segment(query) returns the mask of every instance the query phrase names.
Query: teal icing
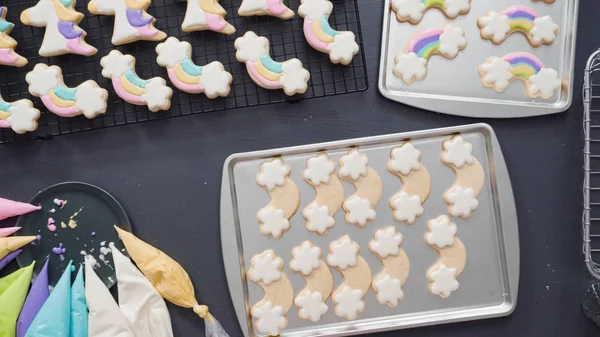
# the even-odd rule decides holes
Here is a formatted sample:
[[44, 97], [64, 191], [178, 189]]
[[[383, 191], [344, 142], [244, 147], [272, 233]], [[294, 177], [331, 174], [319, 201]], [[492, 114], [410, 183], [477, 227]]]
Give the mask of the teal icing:
[[321, 21], [321, 27], [325, 34], [332, 36], [334, 36], [338, 34], [339, 32], [331, 28], [331, 27], [328, 21], [328, 17], [325, 15], [324, 15], [322, 20]]
[[263, 66], [270, 71], [277, 74], [281, 74], [282, 72], [282, 65], [278, 62], [274, 61], [268, 54], [266, 54], [262, 56], [261, 55], [260, 60]]
[[53, 90], [55, 95], [61, 99], [63, 100], [70, 101], [75, 101], [75, 94], [77, 91], [77, 89], [73, 89], [65, 87], [66, 86], [59, 85]]
[[14, 25], [14, 24], [1, 19], [0, 20], [0, 32], [5, 32], [12, 28]]
[[72, 4], [73, 0], [59, 0], [65, 7], [70, 6]]
[[140, 78], [130, 69], [125, 74], [126, 77], [128, 81], [132, 83], [134, 85], [143, 88], [145, 88], [149, 81], [143, 80]]
[[182, 68], [185, 73], [191, 76], [201, 76], [202, 74], [202, 67], [198, 66], [194, 64], [190, 57], [186, 57], [185, 59], [180, 62], [180, 64]]
[[12, 105], [11, 103], [5, 102], [0, 101], [0, 111], [8, 112], [8, 111]]

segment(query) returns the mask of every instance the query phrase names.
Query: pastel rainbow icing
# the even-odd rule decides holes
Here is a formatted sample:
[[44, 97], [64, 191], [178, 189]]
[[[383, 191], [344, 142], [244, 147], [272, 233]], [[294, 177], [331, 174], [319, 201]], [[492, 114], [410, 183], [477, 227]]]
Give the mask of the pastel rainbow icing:
[[7, 120], [10, 115], [11, 115], [10, 111], [9, 111], [12, 106], [12, 103], [7, 102], [1, 99], [0, 100], [0, 128], [9, 128], [11, 127], [10, 122], [9, 124]]
[[145, 9], [149, 6], [150, 2], [149, 0], [124, 0], [126, 6], [125, 13], [128, 22], [130, 26], [134, 27], [139, 33], [139, 35], [146, 38], [150, 38], [160, 33], [152, 24], [155, 22], [155, 18], [146, 13]]
[[273, 60], [268, 53], [263, 55], [257, 60], [253, 62], [249, 61], [246, 62], [247, 68], [250, 74], [265, 87], [275, 89], [281, 87], [279, 80], [283, 73], [282, 67], [282, 63]]
[[516, 53], [511, 53], [504, 56], [504, 60], [510, 64], [510, 68], [509, 71], [516, 77], [522, 77], [526, 79], [530, 77], [539, 73], [544, 66], [542, 62], [538, 58], [533, 55], [529, 53], [521, 52], [514, 52]]
[[528, 33], [534, 26], [534, 20], [540, 16], [537, 13], [531, 9], [525, 6], [514, 6], [504, 10], [503, 14], [507, 16], [509, 25], [512, 30], [522, 30]]
[[406, 53], [414, 52], [416, 54], [421, 58], [427, 59], [434, 53], [439, 50], [440, 46], [440, 36], [443, 32], [443, 29], [428, 29], [414, 35], [410, 41], [407, 48]]
[[421, 0], [421, 4], [422, 3], [428, 8], [436, 6], [439, 7], [446, 9], [447, 7], [444, 0]]
[[112, 82], [115, 90], [118, 95], [125, 100], [137, 104], [144, 104], [145, 100], [141, 96], [147, 93], [146, 87], [149, 82], [150, 81], [141, 79], [132, 69], [128, 69], [121, 77], [113, 77]]
[[8, 35], [14, 27], [13, 23], [6, 21], [7, 7], [2, 6], [0, 9], [0, 65], [21, 66], [25, 65], [28, 61], [13, 51], [16, 46], [17, 46], [17, 42], [13, 38]]
[[339, 34], [339, 32], [333, 29], [330, 25], [328, 21], [328, 15], [323, 15], [322, 19], [314, 21], [309, 18], [305, 18], [303, 28], [305, 36], [307, 40], [314, 48], [319, 50], [325, 52], [329, 50], [329, 44], [333, 43], [335, 36]]

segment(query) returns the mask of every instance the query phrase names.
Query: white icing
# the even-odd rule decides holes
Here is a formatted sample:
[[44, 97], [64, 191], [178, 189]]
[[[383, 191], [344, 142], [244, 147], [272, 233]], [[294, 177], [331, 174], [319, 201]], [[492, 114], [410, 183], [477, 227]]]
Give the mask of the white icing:
[[414, 195], [410, 196], [405, 192], [400, 192], [397, 197], [392, 200], [392, 207], [394, 210], [394, 214], [395, 218], [399, 221], [405, 221], [412, 225], [416, 219], [416, 218], [424, 213], [424, 209], [422, 206], [420, 198], [418, 195]]
[[113, 33], [111, 41], [114, 45], [122, 44], [139, 36], [139, 31], [134, 27], [130, 25], [126, 15], [127, 6], [126, 4], [126, 0], [96, 0], [96, 7], [99, 13], [99, 14], [110, 15], [115, 15]]
[[255, 321], [255, 326], [258, 331], [267, 333], [272, 336], [278, 336], [280, 331], [286, 326], [287, 320], [284, 315], [283, 308], [280, 306], [274, 306], [270, 301], [266, 301], [260, 306], [256, 306], [251, 309], [251, 314]]
[[447, 57], [453, 58], [457, 56], [460, 50], [464, 49], [467, 44], [464, 31], [462, 28], [449, 25], [443, 27], [443, 32], [440, 36], [440, 43], [439, 52]]
[[239, 61], [244, 62], [254, 62], [258, 60], [262, 56], [269, 52], [269, 42], [266, 37], [258, 36], [252, 31], [247, 31], [243, 36], [236, 39], [234, 45], [237, 51], [236, 53], [236, 57]]
[[444, 5], [446, 6], [445, 11], [448, 16], [452, 18], [457, 16], [462, 12], [466, 12], [470, 10], [471, 6], [470, 2], [472, 1], [470, 0], [445, 0]]
[[529, 81], [530, 83], [528, 87], [529, 94], [533, 96], [539, 94], [544, 98], [548, 98], [552, 96], [555, 91], [559, 89], [561, 85], [561, 81], [557, 74], [556, 70], [549, 68], [541, 68], [538, 74], [529, 77]]
[[334, 37], [334, 41], [328, 45], [329, 50], [330, 60], [334, 63], [341, 62], [345, 64], [350, 63], [355, 55], [359, 52], [359, 46], [355, 40], [355, 36], [353, 32], [349, 31], [341, 32]]
[[75, 95], [75, 105], [80, 112], [87, 118], [91, 119], [97, 116], [97, 115], [105, 113], [107, 106], [108, 93], [105, 89], [98, 87], [96, 83], [92, 81], [87, 81], [77, 87]]
[[409, 18], [413, 21], [420, 21], [422, 18], [426, 9], [426, 5], [419, 0], [394, 0], [393, 4], [396, 10], [396, 13], [399, 19], [404, 20]]
[[443, 158], [445, 162], [450, 163], [454, 165], [458, 168], [464, 167], [465, 163], [469, 164], [473, 164], [474, 158], [472, 155], [472, 144], [466, 141], [459, 135], [443, 142], [443, 147], [445, 151], [443, 154]]
[[135, 64], [135, 58], [129, 54], [123, 55], [120, 51], [116, 50], [112, 50], [108, 55], [102, 58], [100, 62], [102, 67], [102, 75], [106, 78], [119, 78], [129, 70], [133, 68]]
[[290, 223], [288, 219], [284, 215], [284, 211], [280, 209], [277, 209], [271, 206], [270, 206], [265, 209], [262, 209], [258, 212], [257, 217], [261, 224], [260, 229], [261, 233], [265, 235], [271, 235], [275, 238], [280, 237], [282, 233], [290, 228]]
[[496, 57], [493, 57], [485, 63], [479, 66], [479, 68], [482, 73], [482, 79], [483, 83], [489, 86], [491, 85], [495, 90], [502, 91], [506, 89], [510, 84], [514, 76], [510, 70], [511, 66], [509, 62], [507, 62], [500, 58]]
[[542, 42], [550, 43], [554, 41], [559, 27], [553, 20], [551, 17], [546, 15], [542, 17], [534, 19], [534, 27], [530, 30], [529, 34], [531, 35], [532, 39], [535, 44], [539, 44]]
[[330, 248], [330, 253], [327, 258], [328, 263], [333, 267], [337, 267], [342, 270], [346, 269], [346, 268], [355, 266], [357, 263], [357, 258], [359, 250], [358, 244], [354, 242], [348, 237], [343, 237], [338, 240], [331, 243]]
[[50, 67], [42, 63], [37, 63], [33, 70], [26, 74], [26, 80], [29, 85], [28, 91], [32, 94], [38, 96], [43, 96], [48, 95], [49, 91], [55, 88], [59, 85], [59, 80], [62, 76], [58, 67]]
[[290, 268], [295, 271], [302, 272], [306, 276], [310, 275], [314, 269], [319, 268], [320, 264], [321, 249], [315, 246], [308, 241], [304, 241], [302, 245], [296, 247], [292, 250], [292, 254], [293, 258], [290, 263]]
[[377, 299], [380, 304], [384, 304], [388, 303], [393, 306], [397, 306], [399, 300], [404, 299], [404, 294], [401, 287], [401, 280], [394, 278], [387, 274], [383, 277], [375, 281], [375, 286], [377, 289]]
[[253, 281], [257, 283], [261, 281], [266, 285], [268, 285], [275, 281], [279, 280], [281, 278], [281, 274], [280, 270], [282, 266], [283, 262], [281, 258], [275, 256], [273, 252], [270, 251], [265, 254], [258, 255], [252, 258], [251, 263], [251, 268], [247, 276]]
[[145, 101], [147, 105], [150, 110], [163, 110], [167, 109], [170, 105], [171, 99], [173, 92], [171, 88], [167, 86], [166, 81], [162, 78], [156, 77], [151, 79], [144, 89], [148, 92], [140, 97]]
[[348, 154], [344, 155], [341, 159], [340, 175], [344, 177], [350, 177], [354, 180], [357, 180], [361, 175], [366, 177], [367, 171], [368, 159], [366, 155], [360, 153], [357, 149], [352, 149]]
[[335, 219], [329, 215], [329, 210], [327, 206], [319, 206], [314, 202], [310, 207], [304, 210], [303, 214], [307, 220], [307, 229], [312, 232], [317, 232], [321, 234], [325, 233], [327, 230], [335, 225]]
[[406, 53], [397, 54], [395, 58], [394, 74], [401, 78], [404, 82], [409, 83], [416, 79], [418, 80], [422, 79], [426, 76], [427, 70], [427, 59], [419, 57], [416, 53], [410, 51], [407, 55]]
[[200, 84], [204, 87], [206, 95], [210, 97], [219, 96], [226, 96], [230, 91], [230, 85], [232, 81], [232, 76], [229, 72], [225, 71], [223, 64], [217, 61], [213, 61], [202, 68], [202, 74], [200, 77]]
[[344, 286], [341, 290], [334, 295], [334, 300], [336, 304], [336, 313], [341, 316], [344, 316], [352, 320], [356, 318], [359, 312], [361, 312], [364, 310], [365, 304], [362, 299], [363, 295], [362, 291], [358, 289], [353, 289], [348, 286]]
[[451, 204], [450, 212], [452, 216], [456, 216], [469, 217], [472, 211], [473, 211], [477, 208], [479, 203], [477, 199], [472, 188], [465, 188], [457, 186], [450, 191], [449, 191], [447, 195], [447, 199]]
[[296, 297], [294, 303], [300, 308], [299, 313], [302, 318], [309, 319], [314, 322], [320, 321], [321, 316], [325, 314], [328, 310], [328, 306], [324, 302], [321, 293], [317, 291], [313, 292], [307, 290], [302, 294]]
[[58, 17], [52, 0], [40, 0], [36, 5], [28, 9], [27, 12], [32, 25], [40, 27], [46, 27], [45, 32], [39, 52], [43, 56], [48, 56], [53, 54], [57, 54], [65, 52], [70, 52], [65, 39], [60, 32], [58, 26], [60, 21]]
[[403, 238], [402, 234], [397, 232], [396, 228], [392, 226], [386, 228], [376, 231], [375, 235], [375, 239], [370, 241], [370, 248], [382, 258], [386, 258], [391, 255], [396, 256], [400, 253], [400, 246], [402, 242]]
[[326, 0], [302, 0], [298, 10], [299, 15], [312, 21], [318, 21], [322, 20], [325, 15], [329, 15], [332, 11], [333, 5], [330, 1]]
[[433, 282], [431, 289], [432, 293], [437, 295], [441, 294], [446, 297], [450, 296], [451, 292], [455, 291], [459, 288], [459, 284], [456, 278], [456, 268], [448, 268], [442, 263], [437, 270], [431, 272], [429, 276]]
[[289, 60], [282, 63], [282, 75], [279, 79], [279, 82], [287, 95], [293, 95], [297, 93], [302, 93], [306, 92], [308, 80], [310, 79], [310, 74], [307, 70], [303, 68], [301, 61], [295, 58]]
[[184, 19], [182, 25], [182, 29], [187, 29], [196, 26], [201, 26], [206, 25], [206, 13], [202, 9], [199, 4], [199, 0], [187, 0], [187, 7]]
[[335, 170], [335, 163], [329, 159], [327, 155], [318, 155], [308, 159], [307, 163], [307, 167], [303, 172], [306, 179], [310, 180], [313, 185], [318, 185], [322, 183], [328, 183], [331, 175]]
[[344, 208], [349, 212], [347, 213], [349, 222], [352, 223], [358, 224], [361, 226], [365, 226], [369, 220], [374, 220], [376, 216], [376, 213], [374, 209], [372, 209], [370, 201], [367, 199], [363, 199], [359, 197], [354, 197], [344, 202]]
[[265, 187], [271, 192], [276, 186], [283, 186], [285, 182], [285, 178], [289, 175], [290, 171], [290, 167], [288, 165], [284, 164], [283, 160], [279, 158], [276, 158], [269, 161], [266, 161], [261, 164], [261, 170], [257, 177], [257, 181], [259, 185]]
[[407, 142], [400, 146], [392, 149], [391, 154], [390, 166], [395, 172], [399, 172], [404, 175], [408, 175], [411, 170], [418, 170], [420, 167], [420, 163], [421, 151], [415, 148], [412, 143]]
[[428, 244], [432, 245], [436, 245], [440, 249], [445, 247], [454, 245], [455, 237], [457, 230], [457, 226], [453, 223], [451, 223], [449, 218], [444, 215], [430, 221], [428, 225], [429, 229], [426, 235], [426, 240]]
[[175, 68], [178, 63], [182, 61], [186, 58], [191, 56], [192, 52], [191, 45], [187, 42], [180, 42], [177, 38], [173, 37], [169, 37], [166, 41], [161, 43], [156, 46], [157, 58], [157, 62], [160, 66], [171, 68]]
[[509, 26], [508, 17], [507, 15], [493, 11], [490, 11], [483, 16], [478, 19], [478, 23], [480, 26], [482, 36], [486, 38], [491, 38], [493, 42], [497, 43], [501, 43], [505, 38], [507, 34], [511, 31], [511, 27]]
[[267, 1], [265, 0], [242, 0], [242, 2], [239, 9], [239, 13], [240, 15], [247, 14], [257, 11], [266, 11], [268, 10]]
[[[32, 102], [28, 100], [21, 100], [13, 102], [9, 110], [10, 116], [6, 120], [11, 127], [13, 131], [20, 134], [22, 133], [36, 131], [38, 124], [37, 120], [38, 120], [40, 116], [40, 112], [38, 109], [34, 108]], [[0, 96], [0, 101], [3, 101], [1, 97]]]

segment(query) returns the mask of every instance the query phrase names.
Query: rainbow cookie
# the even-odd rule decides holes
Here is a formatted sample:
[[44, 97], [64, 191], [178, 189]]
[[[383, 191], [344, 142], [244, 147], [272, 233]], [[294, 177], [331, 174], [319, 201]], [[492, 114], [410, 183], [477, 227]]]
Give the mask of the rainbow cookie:
[[169, 37], [165, 42], [161, 43], [156, 47], [157, 56], [157, 63], [167, 69], [168, 75], [172, 83], [179, 89], [185, 92], [192, 93], [200, 93], [204, 92], [208, 98], [224, 97], [230, 94], [230, 85], [232, 81], [232, 75], [228, 72], [224, 70], [223, 64], [217, 61], [212, 62], [204, 66], [197, 66], [192, 60], [192, 46], [187, 42], [180, 42], [176, 37]]
[[38, 126], [38, 120], [40, 116], [40, 111], [34, 107], [32, 102], [26, 99], [22, 99], [14, 102], [6, 102], [0, 95], [0, 128], [11, 128], [18, 134], [35, 131]]
[[328, 21], [329, 16], [332, 12], [333, 6], [331, 2], [327, 0], [303, 0], [299, 8], [299, 15], [304, 18], [304, 34], [309, 44], [318, 51], [329, 54], [331, 62], [336, 63], [349, 64], [352, 60], [354, 55], [358, 53], [359, 47], [355, 40], [355, 35], [350, 31], [337, 31], [331, 28]]
[[99, 87], [97, 83], [91, 80], [86, 81], [75, 88], [70, 88], [65, 85], [63, 79], [62, 70], [57, 66], [48, 66], [42, 63], [38, 63], [33, 70], [26, 75], [26, 80], [29, 85], [29, 91], [33, 96], [40, 97], [45, 106], [52, 112], [57, 115], [63, 117], [71, 117], [82, 115], [90, 119], [96, 117], [97, 115], [105, 113], [107, 106], [108, 92], [104, 89]]
[[454, 59], [460, 51], [466, 48], [467, 44], [463, 29], [450, 25], [446, 25], [440, 29], [429, 29], [418, 32], [411, 37], [404, 52], [400, 53], [395, 56], [395, 65], [392, 72], [406, 83], [410, 84], [416, 80], [423, 80], [427, 74], [427, 66], [429, 58], [433, 55], [441, 55], [449, 59]]
[[510, 35], [517, 32], [524, 34], [532, 46], [537, 47], [543, 44], [551, 44], [554, 42], [559, 30], [558, 25], [554, 23], [553, 19], [549, 16], [540, 17], [535, 11], [525, 6], [514, 6], [506, 9], [500, 13], [493, 11], [487, 12], [484, 16], [479, 18], [477, 22], [480, 29], [481, 38], [490, 40], [495, 44], [500, 44]]
[[440, 10], [447, 18], [452, 19], [456, 18], [459, 15], [467, 14], [471, 8], [471, 0], [391, 0], [391, 9], [396, 13], [397, 20], [401, 22], [409, 22], [412, 24], [418, 24], [429, 9], [436, 8]]
[[38, 27], [45, 27], [45, 34], [39, 52], [40, 55], [46, 57], [67, 54], [76, 54], [88, 56], [96, 54], [97, 49], [86, 43], [84, 39], [87, 33], [80, 28], [77, 24], [84, 18], [83, 14], [74, 10], [76, 0], [40, 0], [36, 5], [25, 10], [21, 13], [20, 20], [26, 25]]
[[310, 74], [307, 70], [303, 68], [301, 61], [295, 58], [282, 62], [274, 61], [269, 54], [269, 42], [265, 37], [257, 36], [253, 31], [248, 31], [241, 37], [236, 39], [234, 44], [237, 51], [236, 56], [238, 61], [245, 63], [249, 74], [256, 84], [266, 89], [283, 89], [286, 95], [291, 96], [295, 94], [303, 94], [307, 89], [307, 84], [310, 78]]
[[531, 0], [534, 2], [543, 2], [547, 4], [551, 4], [555, 2], [555, 0]]
[[17, 44], [16, 40], [9, 36], [10, 33], [14, 27], [14, 24], [6, 21], [7, 7], [2, 6], [0, 9], [0, 65], [5, 65], [9, 66], [22, 67], [28, 63], [27, 59], [16, 53], [14, 49], [16, 48]]
[[226, 12], [218, 2], [218, 0], [187, 0], [187, 9], [182, 26], [182, 30], [186, 32], [194, 31], [209, 30], [226, 34], [232, 34], [236, 31], [235, 27], [224, 20]]
[[166, 81], [162, 78], [156, 77], [146, 80], [141, 79], [135, 72], [135, 58], [130, 55], [124, 55], [117, 50], [112, 50], [109, 54], [101, 59], [102, 73], [104, 77], [112, 80], [113, 87], [118, 96], [130, 103], [136, 105], [147, 105], [150, 111], [155, 112], [162, 110], [169, 110], [171, 103], [171, 99], [173, 92], [171, 88], [166, 85]]
[[115, 15], [115, 20], [112, 39], [113, 45], [122, 45], [140, 40], [159, 41], [164, 40], [167, 36], [164, 32], [157, 30], [154, 26], [156, 19], [146, 12], [151, 3], [151, 0], [91, 0], [88, 4], [88, 9], [92, 14], [101, 15]]
[[237, 13], [242, 16], [268, 15], [277, 17], [281, 19], [289, 19], [294, 16], [294, 12], [285, 5], [282, 0], [243, 0]]
[[488, 58], [485, 63], [478, 66], [478, 72], [481, 78], [483, 86], [492, 88], [498, 92], [504, 92], [514, 80], [519, 79], [525, 84], [525, 88], [528, 96], [533, 98], [540, 97], [544, 99], [550, 98], [561, 86], [561, 80], [558, 76], [556, 70], [549, 68], [545, 68], [542, 62], [532, 54], [524, 52], [517, 52], [508, 54], [501, 58], [495, 57]]

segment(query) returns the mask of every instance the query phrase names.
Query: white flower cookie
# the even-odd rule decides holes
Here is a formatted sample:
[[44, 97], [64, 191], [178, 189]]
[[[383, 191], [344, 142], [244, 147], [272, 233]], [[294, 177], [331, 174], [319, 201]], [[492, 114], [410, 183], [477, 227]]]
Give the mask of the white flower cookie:
[[23, 134], [27, 132], [32, 132], [36, 130], [38, 126], [38, 120], [40, 116], [40, 111], [34, 107], [32, 102], [26, 99], [22, 99], [14, 102], [7, 102], [0, 95], [0, 128], [9, 128], [18, 134]]

